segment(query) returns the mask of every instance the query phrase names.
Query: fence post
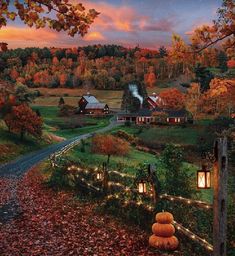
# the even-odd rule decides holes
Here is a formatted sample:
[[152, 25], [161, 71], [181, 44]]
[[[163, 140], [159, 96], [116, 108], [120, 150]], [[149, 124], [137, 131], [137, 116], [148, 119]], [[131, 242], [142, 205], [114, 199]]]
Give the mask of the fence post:
[[103, 162], [103, 185], [102, 183], [103, 187], [103, 193], [106, 195], [108, 191], [108, 183], [109, 179], [108, 168], [107, 163]]
[[160, 184], [159, 181], [157, 177], [156, 170], [156, 166], [154, 164], [150, 164], [149, 166], [148, 173], [151, 186], [153, 195], [153, 204], [156, 205], [159, 195], [160, 188]]
[[213, 166], [214, 183], [213, 188], [214, 186], [213, 210], [214, 215], [213, 220], [213, 256], [226, 256], [226, 244], [227, 222], [227, 193], [228, 171], [228, 165], [227, 142], [227, 138], [220, 138], [215, 141], [214, 150], [214, 155], [216, 160]]

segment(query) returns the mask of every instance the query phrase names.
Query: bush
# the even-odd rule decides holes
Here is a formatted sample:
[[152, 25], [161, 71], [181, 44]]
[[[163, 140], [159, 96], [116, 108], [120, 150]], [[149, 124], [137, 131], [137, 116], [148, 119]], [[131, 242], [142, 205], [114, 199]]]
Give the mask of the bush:
[[136, 144], [137, 142], [137, 138], [136, 138], [132, 135], [122, 130], [118, 130], [115, 134], [116, 136], [127, 141], [132, 144]]
[[131, 125], [131, 122], [129, 121], [125, 121], [125, 124], [124, 125], [128, 127], [132, 126]]
[[58, 190], [63, 189], [69, 186], [69, 181], [67, 173], [67, 169], [63, 167], [57, 167], [53, 170], [48, 182], [49, 186], [53, 188], [54, 189]]

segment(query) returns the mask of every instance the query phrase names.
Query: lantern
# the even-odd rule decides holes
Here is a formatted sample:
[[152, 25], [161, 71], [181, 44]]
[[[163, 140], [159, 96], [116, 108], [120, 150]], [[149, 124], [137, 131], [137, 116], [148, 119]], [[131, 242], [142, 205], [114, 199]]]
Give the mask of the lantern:
[[98, 171], [96, 175], [97, 180], [102, 180], [103, 176], [102, 172], [100, 171]]
[[147, 185], [145, 181], [141, 180], [140, 182], [139, 180], [138, 187], [138, 192], [141, 194], [145, 194], [147, 191]]
[[202, 170], [197, 171], [197, 188], [200, 189], [207, 189], [211, 188], [211, 172], [208, 170], [207, 169], [205, 165], [203, 165], [202, 168]]

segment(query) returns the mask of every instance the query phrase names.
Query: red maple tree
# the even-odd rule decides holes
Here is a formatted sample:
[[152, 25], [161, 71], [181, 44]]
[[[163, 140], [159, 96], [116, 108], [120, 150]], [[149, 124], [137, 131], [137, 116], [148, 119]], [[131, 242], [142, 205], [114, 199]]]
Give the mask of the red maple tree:
[[15, 106], [11, 109], [13, 110], [5, 116], [4, 120], [10, 132], [13, 132], [17, 134], [20, 134], [21, 139], [24, 139], [23, 138], [26, 133], [31, 135], [35, 137], [37, 137], [41, 136], [42, 132], [42, 126], [43, 122], [42, 118], [37, 115], [30, 107], [25, 104], [20, 104], [22, 105]]
[[104, 155], [107, 155], [108, 159], [107, 158], [107, 162], [109, 165], [110, 158], [112, 155], [121, 156], [128, 154], [130, 147], [129, 149], [129, 144], [125, 141], [121, 139], [111, 135], [96, 135], [92, 140], [92, 152]]

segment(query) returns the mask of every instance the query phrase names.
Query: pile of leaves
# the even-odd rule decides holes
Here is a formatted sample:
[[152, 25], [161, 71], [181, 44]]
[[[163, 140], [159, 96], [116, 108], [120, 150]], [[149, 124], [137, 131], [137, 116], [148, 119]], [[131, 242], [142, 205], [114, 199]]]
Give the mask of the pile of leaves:
[[1, 178], [0, 181], [0, 186], [1, 190], [0, 195], [0, 207], [1, 207], [12, 199], [12, 193], [11, 193], [13, 188], [16, 184], [16, 181], [12, 179], [6, 178]]
[[97, 207], [97, 203], [83, 202], [75, 200], [72, 193], [58, 192], [48, 189], [45, 184], [43, 178], [35, 168], [27, 174], [20, 183], [18, 191], [18, 199], [21, 209], [21, 215], [7, 223], [0, 225], [0, 255], [22, 255], [26, 256], [47, 255], [124, 255], [157, 255], [148, 246], [148, 235], [139, 229], [129, 227], [108, 216], [98, 214], [95, 210]]

